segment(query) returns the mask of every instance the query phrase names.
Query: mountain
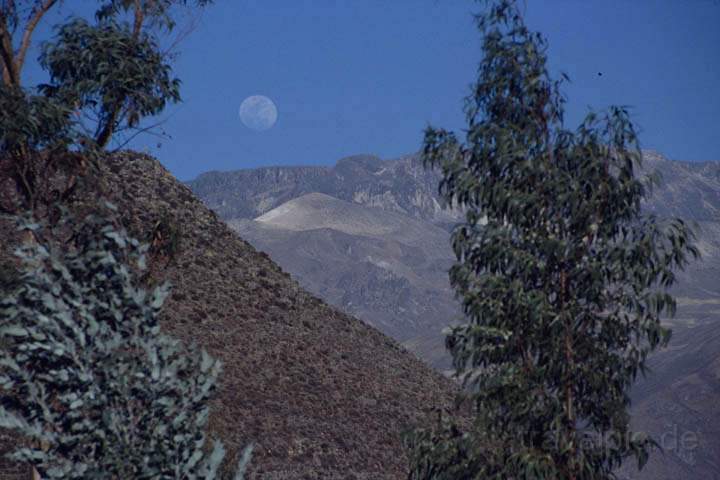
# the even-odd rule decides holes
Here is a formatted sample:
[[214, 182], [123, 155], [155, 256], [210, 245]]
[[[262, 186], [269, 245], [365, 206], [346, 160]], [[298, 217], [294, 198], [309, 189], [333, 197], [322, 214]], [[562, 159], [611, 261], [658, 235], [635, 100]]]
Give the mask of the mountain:
[[720, 297], [704, 300], [679, 298], [677, 317], [668, 322], [674, 331], [670, 345], [653, 356], [650, 361], [651, 373], [637, 384], [633, 391], [633, 423], [636, 430], [651, 434], [665, 450], [664, 454], [654, 453], [641, 474], [637, 474], [634, 465], [626, 465], [623, 478], [634, 478], [647, 480], [688, 478], [704, 480], [714, 480], [720, 478]]
[[[333, 167], [271, 167], [230, 172], [209, 172], [188, 183], [196, 194], [254, 246], [267, 252], [305, 287], [335, 306], [353, 314], [402, 342], [406, 347], [439, 369], [449, 368], [440, 330], [457, 316], [457, 304], [449, 290], [446, 271], [453, 259], [449, 244], [449, 229], [463, 218], [461, 210], [445, 210], [436, 190], [440, 177], [437, 171], [424, 170], [416, 154], [389, 161], [366, 155], [342, 159]], [[657, 152], [644, 151], [642, 174], [658, 171], [664, 179], [643, 206], [645, 212], [659, 217], [678, 216], [696, 225], [702, 259], [677, 275], [678, 313], [669, 321], [674, 331], [672, 345], [651, 357], [650, 365], [654, 373], [639, 381], [632, 394], [635, 427], [665, 441], [666, 455], [656, 454], [640, 475], [628, 464], [622, 472], [625, 478], [670, 479], [685, 477], [704, 479], [720, 478], [720, 338], [715, 332], [720, 331], [720, 162], [693, 163], [668, 160]], [[427, 232], [427, 246], [413, 234], [400, 238], [393, 225], [404, 225], [400, 230]], [[446, 243], [433, 254], [440, 260], [434, 268], [427, 261], [431, 249], [440, 242], [441, 231]], [[682, 435], [697, 442], [679, 442]]]
[[[239, 451], [252, 441], [256, 446], [250, 469], [250, 479], [328, 479], [351, 478], [394, 479], [406, 476], [407, 464], [400, 436], [405, 427], [425, 418], [437, 405], [449, 405], [456, 386], [403, 349], [396, 341], [306, 292], [270, 258], [244, 241], [152, 157], [123, 151], [100, 161], [100, 175], [85, 183], [72, 207], [76, 211], [103, 195], [119, 207], [124, 225], [135, 238], [147, 239], [160, 219], [178, 230], [179, 248], [173, 257], [152, 262], [152, 281], [168, 280], [174, 288], [162, 311], [161, 326], [166, 332], [188, 343], [198, 343], [224, 363], [219, 389], [211, 405], [209, 427], [212, 435], [222, 439], [229, 451], [226, 464], [234, 465]], [[16, 241], [11, 220], [0, 218], [0, 257], [8, 259]]]
[[[401, 342], [413, 342], [428, 332], [434, 332], [435, 347], [441, 339], [440, 330], [460, 314], [447, 280], [447, 272], [454, 260], [447, 246], [447, 232], [432, 224], [393, 212], [375, 209], [337, 199], [321, 193], [310, 193], [285, 203], [253, 220], [231, 220], [227, 223], [246, 240], [268, 252], [272, 258], [299, 279], [302, 286], [332, 304], [372, 325]], [[450, 361], [443, 348], [438, 348], [431, 362], [436, 366], [447, 369]]]
[[346, 201], [399, 213], [446, 227], [456, 223], [461, 216], [460, 211], [449, 211], [443, 208], [443, 203], [436, 193], [439, 176], [436, 172], [424, 169], [416, 155], [409, 155], [396, 160], [383, 160], [373, 155], [356, 155], [339, 160], [334, 167], [272, 167], [226, 172], [208, 172], [187, 183], [205, 204], [225, 220], [234, 219], [253, 219], [288, 201], [309, 193], [321, 193]]

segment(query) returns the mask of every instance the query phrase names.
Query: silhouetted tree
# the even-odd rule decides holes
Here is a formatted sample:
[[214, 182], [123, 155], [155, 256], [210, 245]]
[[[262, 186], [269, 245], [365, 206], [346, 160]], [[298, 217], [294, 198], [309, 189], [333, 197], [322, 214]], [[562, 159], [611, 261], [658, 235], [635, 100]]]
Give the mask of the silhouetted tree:
[[483, 39], [483, 59], [465, 109], [468, 125], [464, 143], [451, 132], [430, 128], [425, 132], [423, 154], [426, 165], [442, 169], [441, 194], [467, 211], [465, 222], [453, 229], [451, 245], [458, 259], [449, 276], [468, 321], [449, 330], [446, 343], [473, 409], [473, 426], [467, 430], [449, 419], [408, 436], [412, 465], [411, 479], [610, 479], [623, 460], [635, 456], [641, 469], [646, 462], [654, 440], [629, 428], [629, 391], [639, 372], [645, 373], [647, 354], [668, 342], [671, 332], [661, 324], [661, 314], [674, 314], [675, 300], [666, 290], [676, 281], [672, 270], [686, 266], [689, 254], [698, 257], [691, 229], [680, 219], [665, 221], [641, 213], [641, 203], [655, 179], [637, 179], [642, 157], [636, 133], [625, 107], [611, 107], [606, 114], [590, 113], [574, 132], [563, 127], [563, 96], [547, 72], [546, 43], [541, 35], [528, 30], [514, 1], [508, 0], [489, 1], [487, 12], [476, 17]]

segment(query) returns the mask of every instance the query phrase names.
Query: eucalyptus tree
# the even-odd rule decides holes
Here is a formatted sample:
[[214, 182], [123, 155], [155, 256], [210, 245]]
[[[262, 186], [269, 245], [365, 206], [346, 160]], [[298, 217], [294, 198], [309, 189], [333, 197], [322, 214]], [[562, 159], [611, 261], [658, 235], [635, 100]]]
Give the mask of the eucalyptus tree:
[[46, 95], [60, 97], [67, 103], [72, 103], [91, 120], [95, 127], [93, 136], [98, 148], [105, 148], [118, 130], [136, 129], [141, 118], [159, 114], [169, 102], [178, 102], [180, 80], [171, 76], [170, 51], [160, 48], [159, 37], [172, 31], [176, 25], [172, 14], [174, 8], [191, 4], [198, 8], [210, 5], [210, 0], [101, 0], [96, 15], [97, 25], [76, 18], [58, 27], [55, 41], [44, 44], [40, 63], [50, 74], [52, 83], [40, 87]]
[[[74, 107], [75, 111], [85, 113], [95, 125], [94, 139], [100, 148], [104, 148], [118, 129], [136, 127], [141, 118], [159, 113], [168, 101], [179, 101], [179, 80], [172, 78], [168, 52], [161, 49], [158, 42], [159, 36], [172, 30], [175, 25], [172, 12], [176, 7], [191, 4], [200, 8], [210, 4], [212, 0], [97, 0], [96, 20], [94, 24], [78, 18], [72, 18], [57, 27], [57, 35], [54, 41], [44, 42], [41, 65], [50, 73], [50, 84], [40, 86], [44, 94], [62, 99], [64, 104]], [[37, 25], [55, 8], [62, 4], [62, 0], [1, 0], [0, 5], [0, 62], [5, 87], [21, 87], [21, 74]]]
[[[55, 37], [41, 44], [39, 63], [48, 73], [50, 82], [30, 87], [23, 84], [22, 73], [34, 41], [36, 29], [53, 11], [68, 4], [60, 0], [0, 0], [0, 108], [0, 179], [11, 177], [18, 188], [22, 201], [21, 209], [35, 209], [41, 189], [40, 184], [55, 171], [56, 158], [65, 151], [82, 151], [87, 158], [96, 158], [95, 154], [106, 148], [118, 133], [125, 132], [128, 140], [139, 133], [153, 130], [157, 125], [144, 126], [141, 120], [160, 114], [169, 102], [178, 102], [180, 81], [172, 75], [172, 48], [161, 48], [162, 40], [167, 38], [175, 25], [174, 18], [178, 7], [205, 7], [213, 0], [95, 0], [95, 19], [91, 21], [72, 15], [63, 23], [56, 26]], [[0, 209], [9, 209], [0, 202]]]
[[428, 128], [424, 135], [423, 157], [427, 166], [441, 169], [440, 195], [466, 209], [466, 221], [453, 229], [451, 241], [457, 261], [450, 271], [450, 281], [463, 307], [466, 323], [449, 329], [446, 344], [472, 410], [472, 426], [444, 417], [438, 426], [418, 430], [408, 436], [413, 479], [609, 479], [625, 459], [635, 458], [642, 469], [656, 442], [641, 432], [632, 431], [629, 420], [630, 390], [639, 373], [645, 374], [648, 353], [669, 342], [671, 333], [660, 318], [675, 311], [675, 300], [667, 291], [675, 281], [674, 269], [683, 268], [698, 251], [692, 244], [693, 232], [681, 219], [662, 219], [643, 214], [641, 206], [658, 177], [640, 177], [642, 156], [636, 131], [625, 107], [611, 107], [606, 113], [590, 113], [574, 131], [564, 128], [561, 82], [552, 79], [547, 68], [547, 44], [542, 35], [527, 29], [518, 6], [511, 0], [487, 1], [487, 11], [475, 18], [483, 38], [478, 77], [464, 106], [468, 125], [463, 141], [447, 130]]
[[[11, 430], [27, 442], [17, 442], [11, 458], [33, 465], [44, 479], [219, 479], [218, 470], [225, 453], [219, 441], [210, 452], [205, 448], [209, 401], [221, 368], [220, 362], [198, 348], [185, 345], [162, 333], [157, 319], [170, 288], [165, 284], [147, 292], [141, 285], [140, 274], [145, 267], [146, 245], [141, 245], [111, 220], [113, 207], [101, 217], [90, 216], [76, 226], [66, 216], [51, 232], [26, 218], [20, 228], [32, 231], [37, 241], [25, 244], [17, 253], [22, 261], [21, 275], [0, 294], [0, 426]], [[241, 457], [235, 478], [241, 479], [251, 451], [249, 447]], [[57, 239], [68, 237], [61, 249]]]
[[77, 114], [82, 114], [83, 125], [91, 127], [88, 131], [98, 148], [105, 148], [118, 130], [135, 129], [142, 118], [159, 114], [169, 102], [180, 101], [179, 87], [180, 81], [172, 76], [170, 67], [152, 36], [140, 34], [127, 25], [111, 20], [104, 20], [95, 26], [84, 19], [75, 19], [58, 27], [55, 41], [44, 43], [40, 63], [50, 73], [50, 82], [39, 86], [44, 95], [65, 105], [72, 105]]
[[[55, 40], [42, 43], [40, 64], [50, 75], [49, 83], [39, 85], [36, 94], [20, 85], [18, 76], [23, 63], [24, 53], [22, 48], [4, 64], [7, 80], [0, 88], [0, 161], [6, 165], [2, 173], [10, 173], [24, 201], [24, 208], [34, 210], [46, 190], [41, 183], [52, 179], [58, 164], [67, 163], [58, 160], [71, 158], [70, 151], [82, 151], [85, 159], [92, 158], [107, 145], [118, 129], [137, 129], [141, 118], [160, 113], [168, 101], [179, 101], [179, 80], [172, 78], [171, 70], [153, 37], [127, 25], [104, 13], [96, 25], [76, 17], [57, 27]], [[26, 31], [23, 36], [26, 41], [32, 32]]]

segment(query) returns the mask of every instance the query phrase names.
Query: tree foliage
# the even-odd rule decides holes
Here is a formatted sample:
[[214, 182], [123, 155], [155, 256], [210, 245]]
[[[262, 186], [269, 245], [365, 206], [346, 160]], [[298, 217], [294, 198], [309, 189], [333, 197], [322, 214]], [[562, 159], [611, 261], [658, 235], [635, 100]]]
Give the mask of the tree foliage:
[[[146, 126], [142, 120], [159, 115], [168, 103], [180, 101], [179, 80], [172, 75], [171, 51], [160, 47], [160, 40], [173, 29], [175, 12], [178, 7], [202, 7], [211, 4], [213, 0], [97, 0], [94, 22], [71, 16], [56, 28], [56, 37], [43, 43], [38, 61], [51, 77], [48, 83], [32, 87], [21, 84], [22, 73], [36, 28], [51, 11], [64, 2], [60, 0], [0, 0], [0, 71], [2, 75], [0, 86], [0, 185], [4, 191], [13, 182], [19, 196], [5, 192], [0, 200], [0, 210], [11, 213], [29, 210], [37, 211], [41, 198], [54, 200], [72, 192], [79, 178], [84, 174], [82, 162], [66, 160], [76, 157], [64, 153], [80, 151], [91, 164], [118, 134], [124, 134], [125, 143], [141, 132], [153, 132], [159, 124]], [[66, 189], [45, 189], [57, 169], [58, 157], [68, 167]]]
[[454, 229], [451, 242], [457, 260], [449, 276], [468, 321], [449, 330], [446, 343], [473, 407], [474, 427], [464, 430], [451, 422], [436, 428], [421, 429], [408, 437], [414, 478], [433, 479], [491, 478], [536, 479], [609, 479], [624, 460], [634, 456], [642, 469], [655, 442], [629, 426], [629, 391], [639, 372], [645, 374], [647, 354], [668, 343], [671, 332], [661, 324], [661, 316], [674, 313], [676, 303], [667, 290], [675, 282], [674, 269], [686, 266], [690, 255], [698, 256], [691, 229], [680, 219], [662, 219], [642, 214], [641, 205], [657, 178], [638, 178], [642, 157], [636, 132], [625, 107], [611, 107], [606, 114], [590, 113], [575, 131], [564, 129], [561, 83], [551, 79], [547, 69], [546, 42], [540, 34], [529, 31], [516, 4], [510, 0], [489, 1], [487, 11], [477, 17], [484, 55], [465, 109], [468, 125], [464, 143], [452, 132], [429, 127], [425, 133], [423, 153], [425, 164], [442, 170], [441, 195], [465, 209], [466, 221]]
[[[189, 348], [161, 333], [157, 318], [170, 287], [162, 285], [149, 292], [139, 286], [137, 273], [144, 269], [146, 246], [129, 237], [105, 217], [89, 216], [78, 227], [66, 219], [55, 228], [69, 236], [64, 252], [43, 237], [43, 229], [26, 218], [20, 228], [34, 233], [37, 241], [25, 244], [17, 253], [22, 261], [21, 277], [0, 301], [0, 390], [0, 426], [12, 429], [30, 441], [27, 446], [17, 448], [11, 458], [34, 465], [44, 478], [111, 479], [214, 479], [225, 452], [219, 441], [209, 455], [205, 447], [208, 406], [221, 367], [218, 361], [194, 347]], [[251, 451], [247, 450], [241, 460], [236, 478], [241, 478]]]
[[[82, 158], [73, 147], [84, 139], [76, 129], [71, 110], [66, 104], [41, 95], [35, 95], [20, 87], [0, 85], [0, 194], [0, 212], [14, 214], [23, 210], [37, 210], [41, 204], [50, 209], [50, 204], [68, 197], [77, 185], [77, 175], [83, 171], [86, 161], [94, 158], [95, 150], [86, 149]], [[59, 170], [68, 173], [65, 184], [61, 186], [53, 177]]]
[[22, 88], [0, 86], [0, 151], [8, 155], [19, 155], [23, 148], [28, 148], [33, 150], [58, 149], [65, 149], [73, 140], [71, 134], [72, 124], [70, 120], [71, 109], [65, 104], [57, 102], [47, 97], [29, 94]]
[[213, 3], [213, 0], [144, 0], [140, 1], [136, 0], [100, 0], [98, 9], [96, 15], [99, 20], [104, 20], [117, 17], [124, 14], [132, 14], [134, 25], [141, 24], [147, 19], [153, 28], [166, 30], [169, 31], [174, 29], [176, 23], [172, 15], [173, 7], [182, 6], [205, 7]]
[[82, 19], [75, 19], [58, 27], [56, 41], [44, 43], [40, 63], [50, 73], [50, 83], [41, 85], [40, 89], [44, 95], [66, 105], [73, 105], [79, 111], [84, 111], [96, 126], [93, 137], [101, 147], [106, 145], [113, 133], [124, 125], [131, 129], [137, 127], [141, 118], [158, 114], [164, 109], [168, 101], [179, 102], [179, 80], [171, 76], [171, 68], [166, 62], [154, 39], [146, 34], [134, 35], [129, 26], [107, 21], [94, 26]]
[[[43, 45], [40, 64], [52, 78], [49, 84], [39, 86], [40, 93], [50, 98], [78, 116], [72, 124], [95, 132], [91, 137], [98, 148], [105, 148], [117, 132], [125, 130], [140, 130], [140, 122], [143, 118], [159, 114], [168, 102], [179, 102], [179, 80], [172, 76], [169, 52], [159, 48], [159, 37], [174, 27], [173, 12], [175, 7], [192, 5], [199, 8], [209, 5], [213, 0], [97, 0], [95, 24], [72, 16], [64, 23], [57, 26], [57, 37]], [[56, 0], [0, 0], [0, 70], [2, 74], [2, 88], [16, 91], [22, 87], [21, 75], [36, 27], [50, 11], [63, 2]], [[26, 123], [27, 119], [17, 112], [17, 124]]]

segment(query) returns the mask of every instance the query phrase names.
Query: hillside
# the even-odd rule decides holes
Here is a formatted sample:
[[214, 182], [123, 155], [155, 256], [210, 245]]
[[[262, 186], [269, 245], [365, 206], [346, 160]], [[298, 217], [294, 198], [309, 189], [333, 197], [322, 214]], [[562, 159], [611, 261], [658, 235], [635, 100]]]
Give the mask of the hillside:
[[[181, 230], [179, 251], [173, 261], [154, 264], [155, 277], [170, 280], [174, 289], [163, 310], [162, 328], [186, 342], [197, 342], [225, 363], [220, 388], [211, 407], [210, 430], [227, 444], [233, 464], [239, 450], [251, 441], [257, 444], [249, 478], [268, 479], [392, 479], [405, 476], [406, 460], [400, 442], [400, 432], [440, 403], [449, 401], [454, 389], [450, 382], [410, 355], [393, 340], [364, 323], [334, 309], [298, 286], [276, 263], [241, 239], [154, 159], [126, 151], [104, 161], [101, 167], [109, 199], [117, 205], [131, 234], [146, 239], [156, 221], [164, 215]], [[12, 249], [11, 226], [3, 219], [2, 234], [4, 256]], [[95, 198], [99, 183], [91, 181], [78, 198]]]
[[[187, 183], [204, 203], [226, 221], [252, 220], [287, 202], [307, 194], [316, 192], [367, 207], [400, 214], [425, 222], [449, 231], [454, 224], [463, 220], [462, 212], [457, 209], [445, 209], [437, 191], [440, 175], [437, 171], [424, 169], [417, 155], [408, 155], [397, 159], [383, 160], [373, 156], [363, 155], [340, 159], [334, 167], [268, 167], [228, 172], [208, 172]], [[704, 260], [678, 275], [679, 281], [675, 292], [685, 296], [703, 298], [720, 296], [720, 246], [717, 240], [720, 232], [720, 162], [706, 162], [698, 163], [669, 160], [655, 151], [643, 151], [644, 161], [642, 175], [655, 171], [662, 175], [662, 182], [654, 191], [649, 201], [644, 203], [644, 211], [661, 217], [676, 216], [698, 224], [699, 246]]]
[[[247, 240], [265, 251], [295, 277], [303, 287], [330, 303], [363, 320], [399, 341], [413, 345], [411, 349], [438, 368], [449, 369], [449, 358], [442, 346], [441, 329], [461, 313], [447, 281], [447, 272], [454, 259], [447, 246], [447, 232], [431, 224], [406, 216], [336, 199], [325, 194], [313, 193], [296, 198], [262, 215], [255, 220], [232, 220], [227, 223]], [[434, 352], [414, 348], [418, 338], [429, 334], [434, 340]]]
[[[462, 218], [460, 211], [442, 211], [437, 193], [438, 172], [425, 171], [415, 155], [384, 161], [367, 155], [342, 159], [335, 167], [272, 167], [231, 172], [210, 172], [189, 183], [195, 192], [256, 247], [267, 252], [302, 284], [329, 302], [387, 332], [429, 363], [444, 369], [448, 364], [439, 330], [448, 324], [453, 303], [443, 263], [435, 268], [444, 270], [442, 282], [437, 272], [431, 289], [412, 288], [413, 272], [424, 265], [423, 257], [408, 253], [413, 248], [382, 232], [403, 221], [384, 217], [389, 212], [428, 232], [443, 230]], [[655, 354], [651, 360], [652, 374], [639, 382], [633, 393], [633, 413], [637, 428], [669, 441], [665, 455], [654, 455], [639, 479], [711, 478], [720, 478], [720, 338], [716, 333], [720, 324], [720, 162], [693, 163], [668, 160], [656, 152], [648, 151], [644, 153], [644, 174], [657, 169], [664, 178], [644, 207], [646, 212], [661, 216], [678, 216], [698, 224], [698, 246], [703, 259], [677, 275], [678, 313], [670, 322], [674, 332], [670, 347]], [[323, 213], [294, 219], [292, 213], [308, 207], [307, 198], [325, 198]], [[348, 221], [356, 215], [373, 228], [342, 231], [342, 223], [326, 220], [323, 216]], [[422, 315], [431, 309], [414, 312], [405, 307], [424, 303], [443, 306], [444, 312], [434, 318]], [[397, 264], [392, 276], [364, 259], [382, 257], [390, 264]], [[698, 440], [691, 448], [670, 441], [687, 434]], [[449, 243], [449, 233], [445, 233], [445, 246], [435, 254], [452, 259]], [[274, 218], [287, 219], [288, 225], [270, 225]], [[333, 202], [320, 195], [306, 196], [315, 191], [334, 198]], [[355, 203], [353, 211], [345, 203]], [[359, 308], [357, 302], [364, 302], [365, 308]]]
[[314, 192], [289, 201], [255, 219], [259, 223], [297, 231], [305, 231], [317, 228], [328, 228], [350, 234], [381, 236], [415, 246], [421, 245], [427, 248], [429, 253], [437, 257], [444, 256], [436, 251], [446, 245], [446, 234], [443, 230], [428, 228], [425, 222], [414, 221], [406, 216], [384, 211], [365, 208], [355, 203], [343, 201], [321, 193]]

